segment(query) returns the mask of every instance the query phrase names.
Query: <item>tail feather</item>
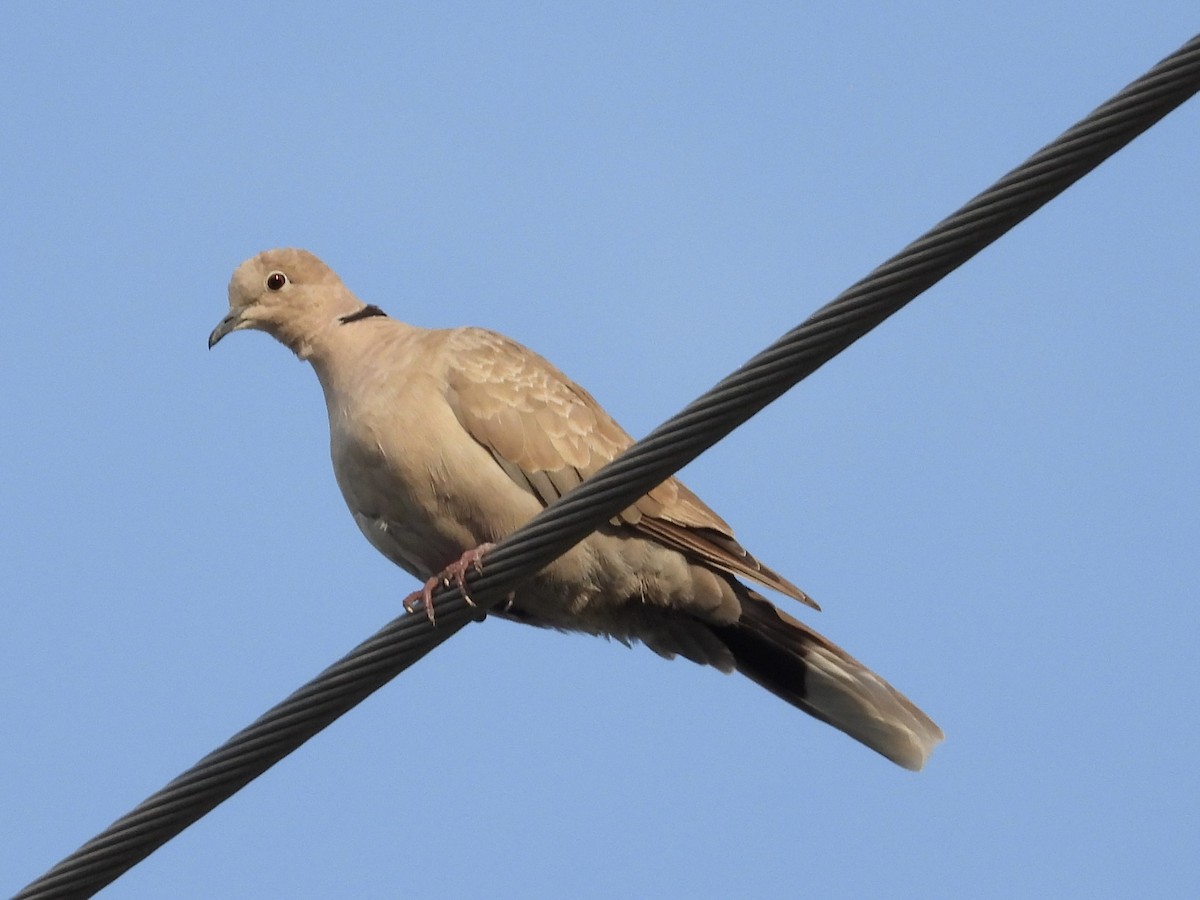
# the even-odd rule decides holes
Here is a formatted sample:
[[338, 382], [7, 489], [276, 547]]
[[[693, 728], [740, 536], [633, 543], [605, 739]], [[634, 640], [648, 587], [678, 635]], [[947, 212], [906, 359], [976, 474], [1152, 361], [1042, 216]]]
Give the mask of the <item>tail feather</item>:
[[903, 767], [919, 771], [934, 748], [943, 738], [943, 732], [934, 722], [892, 686], [835, 645], [782, 612], [756, 593], [748, 591], [749, 596], [742, 598], [743, 614], [737, 623], [712, 628], [733, 655], [737, 670], [794, 706], [840, 730]]

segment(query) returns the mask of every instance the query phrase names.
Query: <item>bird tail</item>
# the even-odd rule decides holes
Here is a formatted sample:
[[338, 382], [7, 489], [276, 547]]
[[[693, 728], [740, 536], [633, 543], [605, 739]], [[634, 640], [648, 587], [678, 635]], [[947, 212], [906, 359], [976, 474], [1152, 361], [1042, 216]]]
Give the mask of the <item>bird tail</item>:
[[838, 729], [908, 770], [919, 770], [944, 735], [940, 728], [911, 702], [880, 677], [829, 641], [790, 617], [753, 591], [747, 591], [749, 596], [742, 598], [743, 614], [737, 623], [712, 629], [734, 656], [736, 670], [791, 704]]

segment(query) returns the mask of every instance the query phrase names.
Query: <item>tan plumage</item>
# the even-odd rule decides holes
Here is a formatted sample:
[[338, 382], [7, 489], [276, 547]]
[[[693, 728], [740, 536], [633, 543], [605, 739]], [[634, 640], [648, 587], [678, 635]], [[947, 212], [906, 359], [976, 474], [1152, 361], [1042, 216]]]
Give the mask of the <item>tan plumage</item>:
[[[449, 373], [449, 403], [465, 430], [488, 450], [510, 478], [547, 505], [600, 469], [632, 444], [632, 439], [593, 398], [539, 355], [501, 335], [478, 328], [463, 328], [447, 333], [447, 344], [457, 363]], [[732, 575], [743, 575], [809, 605], [817, 606], [803, 591], [756, 560], [735, 541], [730, 526], [673, 476], [613, 519], [613, 526], [625, 525]]]
[[[358, 300], [322, 262], [303, 250], [273, 250], [259, 255], [237, 268], [229, 287], [230, 312], [210, 336], [210, 347], [230, 331], [253, 327], [270, 333], [314, 366], [327, 400], [335, 476], [355, 520], [369, 541], [391, 560], [422, 580], [431, 578], [479, 544], [500, 539], [611, 460], [631, 443], [631, 437], [586, 393], [540, 356], [499, 334], [476, 328], [427, 331], [397, 321]], [[737, 543], [729, 526], [674, 477], [657, 487], [518, 589], [499, 615], [537, 625], [640, 641], [667, 658], [677, 655], [727, 671], [737, 669], [791, 703], [909, 768], [919, 768], [942, 736], [937, 726], [886, 682], [737, 580], [744, 577], [815, 607], [803, 591], [758, 561]]]

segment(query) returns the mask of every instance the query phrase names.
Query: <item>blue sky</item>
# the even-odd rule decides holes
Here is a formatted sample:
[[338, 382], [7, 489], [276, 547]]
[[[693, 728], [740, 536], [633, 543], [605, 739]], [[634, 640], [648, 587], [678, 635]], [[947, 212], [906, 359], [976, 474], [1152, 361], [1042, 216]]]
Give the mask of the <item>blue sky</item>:
[[[0, 336], [0, 834], [0, 893], [14, 892], [398, 613], [414, 581], [373, 553], [347, 515], [329, 469], [325, 413], [313, 374], [262, 334], [235, 335], [210, 354], [204, 340], [223, 312], [229, 272], [267, 246], [303, 245], [325, 258], [360, 296], [419, 326], [480, 324], [506, 332], [553, 359], [641, 435], [1193, 35], [1195, 3], [981, 4], [421, 4], [277, 7], [216, 2], [184, 11], [154, 4], [12, 4], [0, 35], [0, 211], [7, 301]], [[743, 680], [613, 644], [491, 622], [469, 628], [116, 882], [111, 897], [731, 897], [1194, 896], [1200, 888], [1197, 609], [1200, 279], [1200, 107], [1193, 101], [690, 466], [683, 475], [757, 553], [825, 606], [805, 619], [903, 689], [944, 727], [948, 739], [919, 776], [900, 770]]]

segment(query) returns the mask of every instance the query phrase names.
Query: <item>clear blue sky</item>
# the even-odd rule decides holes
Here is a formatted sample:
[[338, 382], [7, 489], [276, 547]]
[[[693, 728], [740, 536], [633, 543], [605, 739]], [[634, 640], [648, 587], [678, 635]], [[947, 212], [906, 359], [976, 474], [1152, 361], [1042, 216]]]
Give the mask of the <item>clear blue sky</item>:
[[[267, 246], [303, 245], [326, 259], [361, 297], [421, 326], [480, 324], [506, 332], [555, 360], [640, 435], [1182, 43], [1200, 24], [1194, 0], [1170, 3], [848, 4], [380, 4], [342, 9], [231, 4], [10, 4], [0, 36], [0, 199], [5, 297], [0, 349], [0, 895], [15, 891], [398, 613], [414, 583], [361, 540], [332, 482], [321, 394], [310, 371], [264, 335], [244, 334], [206, 351], [234, 266]], [[472, 626], [115, 883], [111, 897], [831, 897], [1196, 896], [1200, 891], [1197, 551], [1200, 546], [1200, 165], [1200, 105], [1193, 101], [688, 468], [684, 478], [736, 527], [743, 542], [824, 604], [808, 621], [905, 690], [948, 735], [923, 774], [905, 773], [743, 680], [609, 643], [493, 622]]]

